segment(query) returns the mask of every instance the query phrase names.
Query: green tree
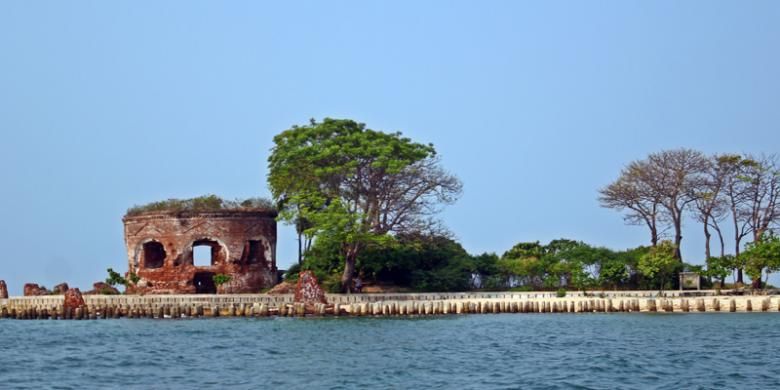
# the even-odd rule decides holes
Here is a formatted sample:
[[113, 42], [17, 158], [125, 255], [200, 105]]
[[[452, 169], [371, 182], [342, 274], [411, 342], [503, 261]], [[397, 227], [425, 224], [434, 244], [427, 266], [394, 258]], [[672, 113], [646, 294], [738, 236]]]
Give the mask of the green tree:
[[680, 264], [676, 257], [676, 246], [670, 241], [663, 241], [656, 246], [651, 248], [649, 252], [639, 258], [638, 266], [638, 270], [645, 276], [652, 279], [657, 279], [660, 285], [661, 292], [669, 276], [673, 274]]
[[745, 271], [751, 279], [753, 284], [753, 289], [760, 289], [762, 285], [761, 277], [764, 272], [766, 275], [766, 280], [768, 280], [770, 273], [780, 271], [780, 240], [777, 236], [765, 235], [761, 241], [748, 243], [742, 255], [746, 261]]
[[504, 253], [501, 257], [504, 259], [519, 259], [531, 257], [539, 258], [543, 256], [546, 252], [546, 248], [537, 241], [533, 242], [521, 242], [515, 245], [509, 250]]
[[735, 259], [733, 255], [725, 255], [718, 257], [711, 257], [706, 259], [706, 264], [707, 268], [705, 272], [706, 276], [717, 279], [719, 281], [721, 288], [724, 286], [726, 277], [735, 269]]
[[505, 279], [518, 278], [521, 284], [537, 289], [555, 289], [566, 286], [582, 290], [594, 284], [593, 274], [589, 269], [594, 265], [594, 258], [591, 247], [581, 242], [567, 239], [556, 239], [546, 245], [542, 245], [538, 242], [522, 242], [515, 245], [509, 250], [505, 252], [497, 264], [500, 272], [504, 275]]
[[321, 122], [313, 120], [308, 125], [291, 127], [274, 137], [274, 145], [269, 161], [269, 184], [274, 198], [281, 209], [280, 218], [290, 224], [304, 219], [310, 224], [303, 232], [307, 236], [336, 243], [344, 262], [341, 284], [344, 291], [350, 292], [357, 258], [362, 250], [372, 245], [380, 245], [392, 239], [391, 235], [414, 231], [433, 230], [439, 225], [432, 218], [442, 204], [454, 203], [463, 188], [457, 178], [441, 169], [433, 146], [414, 142], [398, 133], [385, 133], [369, 129], [363, 124], [350, 120], [325, 119]]

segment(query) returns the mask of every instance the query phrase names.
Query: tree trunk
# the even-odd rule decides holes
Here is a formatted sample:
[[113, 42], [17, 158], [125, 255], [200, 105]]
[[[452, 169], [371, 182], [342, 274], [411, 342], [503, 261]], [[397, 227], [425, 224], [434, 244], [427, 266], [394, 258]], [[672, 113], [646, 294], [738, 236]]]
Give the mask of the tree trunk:
[[353, 290], [352, 286], [352, 282], [355, 270], [355, 265], [357, 254], [357, 247], [355, 246], [348, 249], [345, 258], [345, 264], [344, 271], [341, 278], [341, 288], [344, 293], [349, 293]]
[[651, 243], [652, 247], [656, 247], [658, 243], [658, 237], [657, 228], [654, 226], [652, 226], [651, 229]]
[[300, 233], [298, 233], [298, 264], [301, 265], [302, 263], [302, 234]]
[[681, 221], [678, 217], [674, 222], [675, 234], [675, 252], [674, 254], [676, 259], [682, 263], [683, 262], [681, 254], [681, 248], [680, 250], [681, 245], [682, 235]]
[[703, 223], [705, 239], [705, 260], [710, 259], [711, 257], [711, 251], [710, 247], [711, 235], [709, 231], [708, 222], [708, 218], [705, 217], [704, 223]]
[[[739, 262], [741, 238], [737, 237], [735, 241], [735, 258], [738, 264], [738, 262]], [[740, 266], [738, 269], [737, 267], [737, 278], [736, 283], [744, 284], [743, 274], [743, 270]]]
[[725, 256], [725, 243], [723, 235], [719, 227], [715, 223], [715, 229], [718, 235], [720, 246], [720, 256], [721, 258]]

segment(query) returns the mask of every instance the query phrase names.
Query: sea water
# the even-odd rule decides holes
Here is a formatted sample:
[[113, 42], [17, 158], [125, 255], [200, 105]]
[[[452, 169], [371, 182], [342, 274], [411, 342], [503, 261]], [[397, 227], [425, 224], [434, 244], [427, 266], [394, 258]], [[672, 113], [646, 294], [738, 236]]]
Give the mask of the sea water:
[[244, 389], [275, 388], [295, 389], [390, 388], [490, 389], [494, 388], [563, 389], [663, 388], [668, 389], [708, 388], [719, 389], [754, 388], [780, 388], [780, 315], [773, 313], [733, 314], [658, 314], [505, 314], [394, 318], [237, 318], [165, 320], [130, 319], [79, 321], [0, 321], [0, 388], [115, 388], [148, 389], [237, 388]]

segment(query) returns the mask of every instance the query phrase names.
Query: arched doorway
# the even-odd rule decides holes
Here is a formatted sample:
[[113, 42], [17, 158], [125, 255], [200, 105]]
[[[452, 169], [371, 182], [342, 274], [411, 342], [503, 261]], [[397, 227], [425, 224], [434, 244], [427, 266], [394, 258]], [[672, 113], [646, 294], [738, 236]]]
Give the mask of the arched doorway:
[[193, 279], [193, 284], [195, 288], [197, 294], [216, 294], [216, 285], [213, 279], [215, 273], [211, 272], [196, 272]]

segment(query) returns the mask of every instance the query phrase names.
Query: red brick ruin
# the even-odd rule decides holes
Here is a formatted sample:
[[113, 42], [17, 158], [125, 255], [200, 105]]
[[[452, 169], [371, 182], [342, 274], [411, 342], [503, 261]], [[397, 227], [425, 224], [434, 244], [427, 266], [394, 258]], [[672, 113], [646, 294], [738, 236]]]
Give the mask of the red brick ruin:
[[[126, 292], [135, 294], [258, 293], [263, 289], [271, 287], [277, 283], [276, 250], [276, 211], [222, 210], [220, 211], [198, 212], [191, 211], [175, 213], [152, 212], [123, 217], [125, 238], [130, 272], [141, 278], [136, 285], [129, 285]], [[217, 287], [214, 279], [215, 275], [227, 275], [230, 280]]]

